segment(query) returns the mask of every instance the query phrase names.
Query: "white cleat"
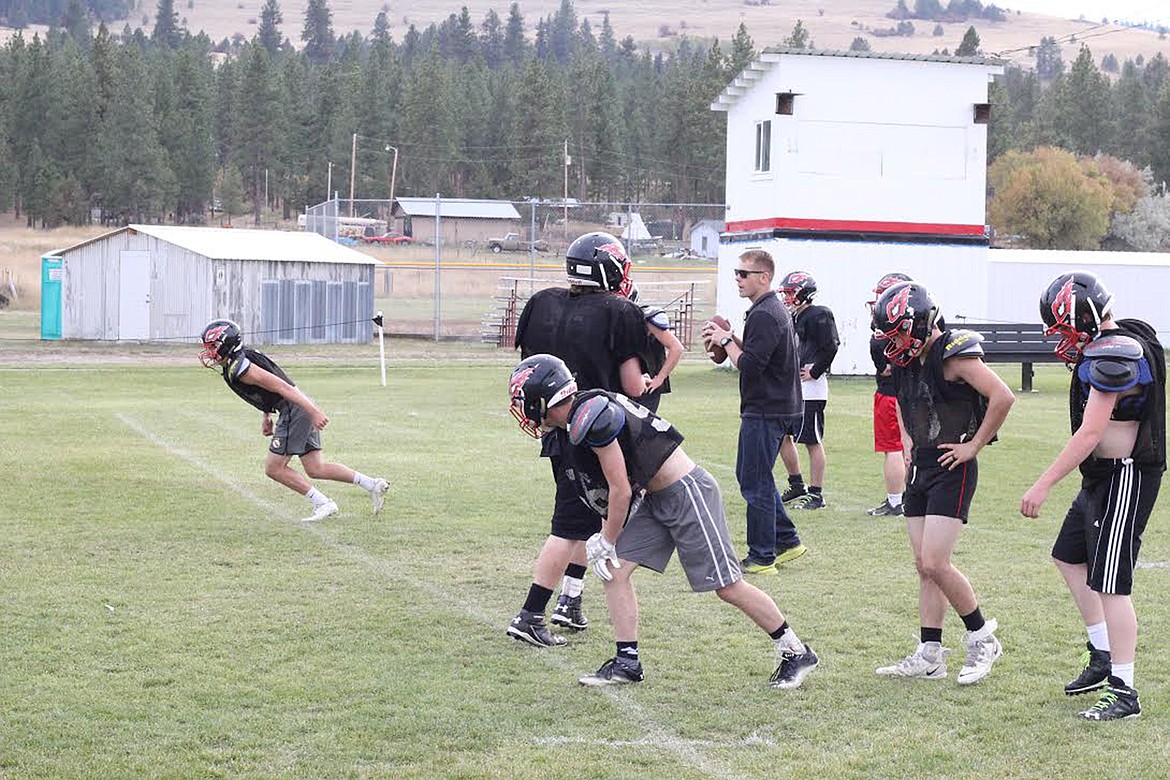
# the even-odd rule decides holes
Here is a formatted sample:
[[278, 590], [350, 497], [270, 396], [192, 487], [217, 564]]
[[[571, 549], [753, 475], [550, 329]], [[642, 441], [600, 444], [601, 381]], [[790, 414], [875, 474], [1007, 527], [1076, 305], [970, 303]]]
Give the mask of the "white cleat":
[[986, 625], [978, 632], [968, 633], [964, 640], [967, 650], [967, 654], [965, 662], [957, 677], [958, 683], [964, 685], [976, 683], [988, 675], [993, 665], [1003, 654], [1002, 646], [993, 633], [997, 628], [997, 621], [993, 618], [986, 621]]
[[386, 496], [389, 489], [389, 482], [385, 479], [380, 478], [375, 481], [374, 488], [370, 491], [372, 503], [373, 513], [375, 516], [380, 513], [384, 505]]
[[946, 657], [951, 653], [949, 649], [939, 647], [937, 643], [921, 643], [913, 654], [904, 658], [896, 664], [877, 668], [875, 673], [881, 676], [891, 676], [916, 679], [945, 679], [947, 675]]
[[325, 503], [316, 507], [311, 515], [302, 519], [301, 522], [317, 522], [322, 520], [339, 512], [338, 506], [334, 501], [330, 500]]

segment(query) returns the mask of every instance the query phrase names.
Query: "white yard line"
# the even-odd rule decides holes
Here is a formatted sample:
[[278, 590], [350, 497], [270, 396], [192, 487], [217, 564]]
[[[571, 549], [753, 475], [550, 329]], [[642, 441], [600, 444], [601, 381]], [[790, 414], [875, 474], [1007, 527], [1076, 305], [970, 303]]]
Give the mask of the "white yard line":
[[[389, 580], [431, 595], [441, 605], [460, 604], [460, 616], [472, 616], [477, 622], [498, 633], [502, 641], [514, 641], [503, 637], [501, 615], [475, 607], [474, 603], [462, 598], [463, 593], [446, 590], [439, 581], [427, 581], [424, 589], [418, 579], [408, 576], [392, 562], [332, 536], [327, 525], [289, 521], [289, 512], [265, 500], [200, 457], [168, 440], [129, 415], [120, 412], [115, 415], [117, 419], [147, 441], [216, 480], [267, 513], [272, 519], [302, 529], [339, 553]], [[671, 753], [683, 762], [711, 777], [730, 780], [742, 776], [717, 757], [705, 755], [703, 748], [717, 743], [683, 739], [656, 720], [648, 709], [620, 690], [602, 687], [599, 691], [625, 718], [627, 723], [639, 723], [646, 731], [645, 738], [625, 743], [611, 743], [633, 746], [645, 745]], [[567, 677], [579, 674], [581, 670], [572, 670], [565, 658], [554, 651], [532, 650], [533, 656]], [[753, 733], [740, 744], [764, 744], [763, 740]]]

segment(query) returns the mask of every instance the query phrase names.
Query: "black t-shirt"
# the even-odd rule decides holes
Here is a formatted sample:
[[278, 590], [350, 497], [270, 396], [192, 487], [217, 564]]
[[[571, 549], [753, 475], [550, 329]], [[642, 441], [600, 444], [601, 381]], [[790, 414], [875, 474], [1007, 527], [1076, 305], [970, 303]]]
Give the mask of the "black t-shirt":
[[794, 322], [800, 349], [800, 366], [809, 365], [812, 378], [816, 379], [828, 371], [839, 347], [839, 338], [833, 314], [828, 307], [817, 305], [810, 305], [795, 315]]
[[627, 299], [605, 292], [576, 293], [564, 288], [546, 288], [535, 293], [526, 304], [518, 321], [515, 344], [525, 358], [539, 353], [551, 354], [562, 359], [573, 373], [581, 390], [600, 389], [622, 392], [620, 366], [631, 357], [639, 357], [646, 344], [647, 335], [641, 309]]
[[281, 368], [266, 355], [258, 351], [245, 347], [235, 354], [222, 367], [224, 381], [240, 397], [248, 403], [262, 412], [271, 413], [279, 411], [288, 402], [283, 396], [256, 385], [243, 382], [240, 378], [253, 364], [275, 375], [289, 384], [296, 385]]
[[571, 476], [582, 500], [601, 516], [605, 517], [608, 506], [608, 483], [592, 445], [602, 446], [610, 441], [617, 441], [625, 460], [627, 476], [635, 495], [647, 486], [673, 452], [679, 447], [684, 438], [672, 424], [619, 393], [596, 390], [579, 394], [574, 400], [569, 415], [571, 430], [574, 422], [579, 422], [583, 408], [590, 399], [600, 396], [605, 398], [623, 420], [618, 426], [610, 423], [607, 429], [582, 433], [583, 441], [574, 447], [565, 439], [572, 467]]

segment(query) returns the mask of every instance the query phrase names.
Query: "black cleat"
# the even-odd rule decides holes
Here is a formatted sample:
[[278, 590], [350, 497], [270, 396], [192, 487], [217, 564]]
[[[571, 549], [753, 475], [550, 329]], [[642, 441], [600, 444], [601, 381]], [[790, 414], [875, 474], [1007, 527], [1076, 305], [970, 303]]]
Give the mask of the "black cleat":
[[528, 611], [522, 609], [512, 621], [507, 630], [507, 634], [517, 640], [526, 642], [537, 647], [552, 647], [565, 645], [568, 641], [562, 636], [553, 634], [549, 631], [543, 614]]
[[644, 676], [641, 664], [616, 657], [607, 660], [597, 672], [579, 678], [579, 684], [592, 687], [636, 683], [644, 681]]
[[804, 652], [799, 654], [786, 651], [782, 653], [781, 662], [769, 680], [769, 687], [781, 689], [793, 689], [799, 687], [805, 677], [819, 665], [819, 658], [810, 646], [806, 644]]
[[589, 622], [582, 610], [582, 596], [569, 597], [562, 593], [559, 597], [555, 608], [549, 620], [553, 625], [568, 628], [575, 631], [582, 631], [588, 628]]
[[785, 503], [807, 495], [809, 491], [805, 483], [790, 483], [788, 488], [781, 494], [781, 501]]
[[1097, 702], [1090, 708], [1078, 714], [1082, 719], [1093, 721], [1104, 721], [1131, 718], [1140, 716], [1141, 710], [1136, 690], [1125, 685], [1118, 677], [1109, 676], [1109, 684]]
[[1090, 642], [1086, 644], [1087, 649], [1082, 655], [1083, 669], [1079, 676], [1064, 687], [1065, 694], [1070, 696], [1083, 694], [1105, 687], [1108, 683], [1111, 672], [1111, 655], [1109, 651], [1096, 649]]
[[867, 511], [866, 514], [870, 516], [904, 516], [904, 505], [900, 503], [896, 507], [891, 505], [888, 499], [881, 504]]

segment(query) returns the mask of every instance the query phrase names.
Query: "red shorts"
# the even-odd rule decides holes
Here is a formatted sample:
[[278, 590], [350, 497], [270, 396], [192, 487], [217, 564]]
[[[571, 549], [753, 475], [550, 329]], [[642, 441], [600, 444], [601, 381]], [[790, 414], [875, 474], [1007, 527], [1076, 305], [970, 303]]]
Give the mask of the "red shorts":
[[876, 452], [901, 452], [903, 449], [900, 429], [898, 421], [896, 397], [874, 392], [873, 415], [874, 446]]

